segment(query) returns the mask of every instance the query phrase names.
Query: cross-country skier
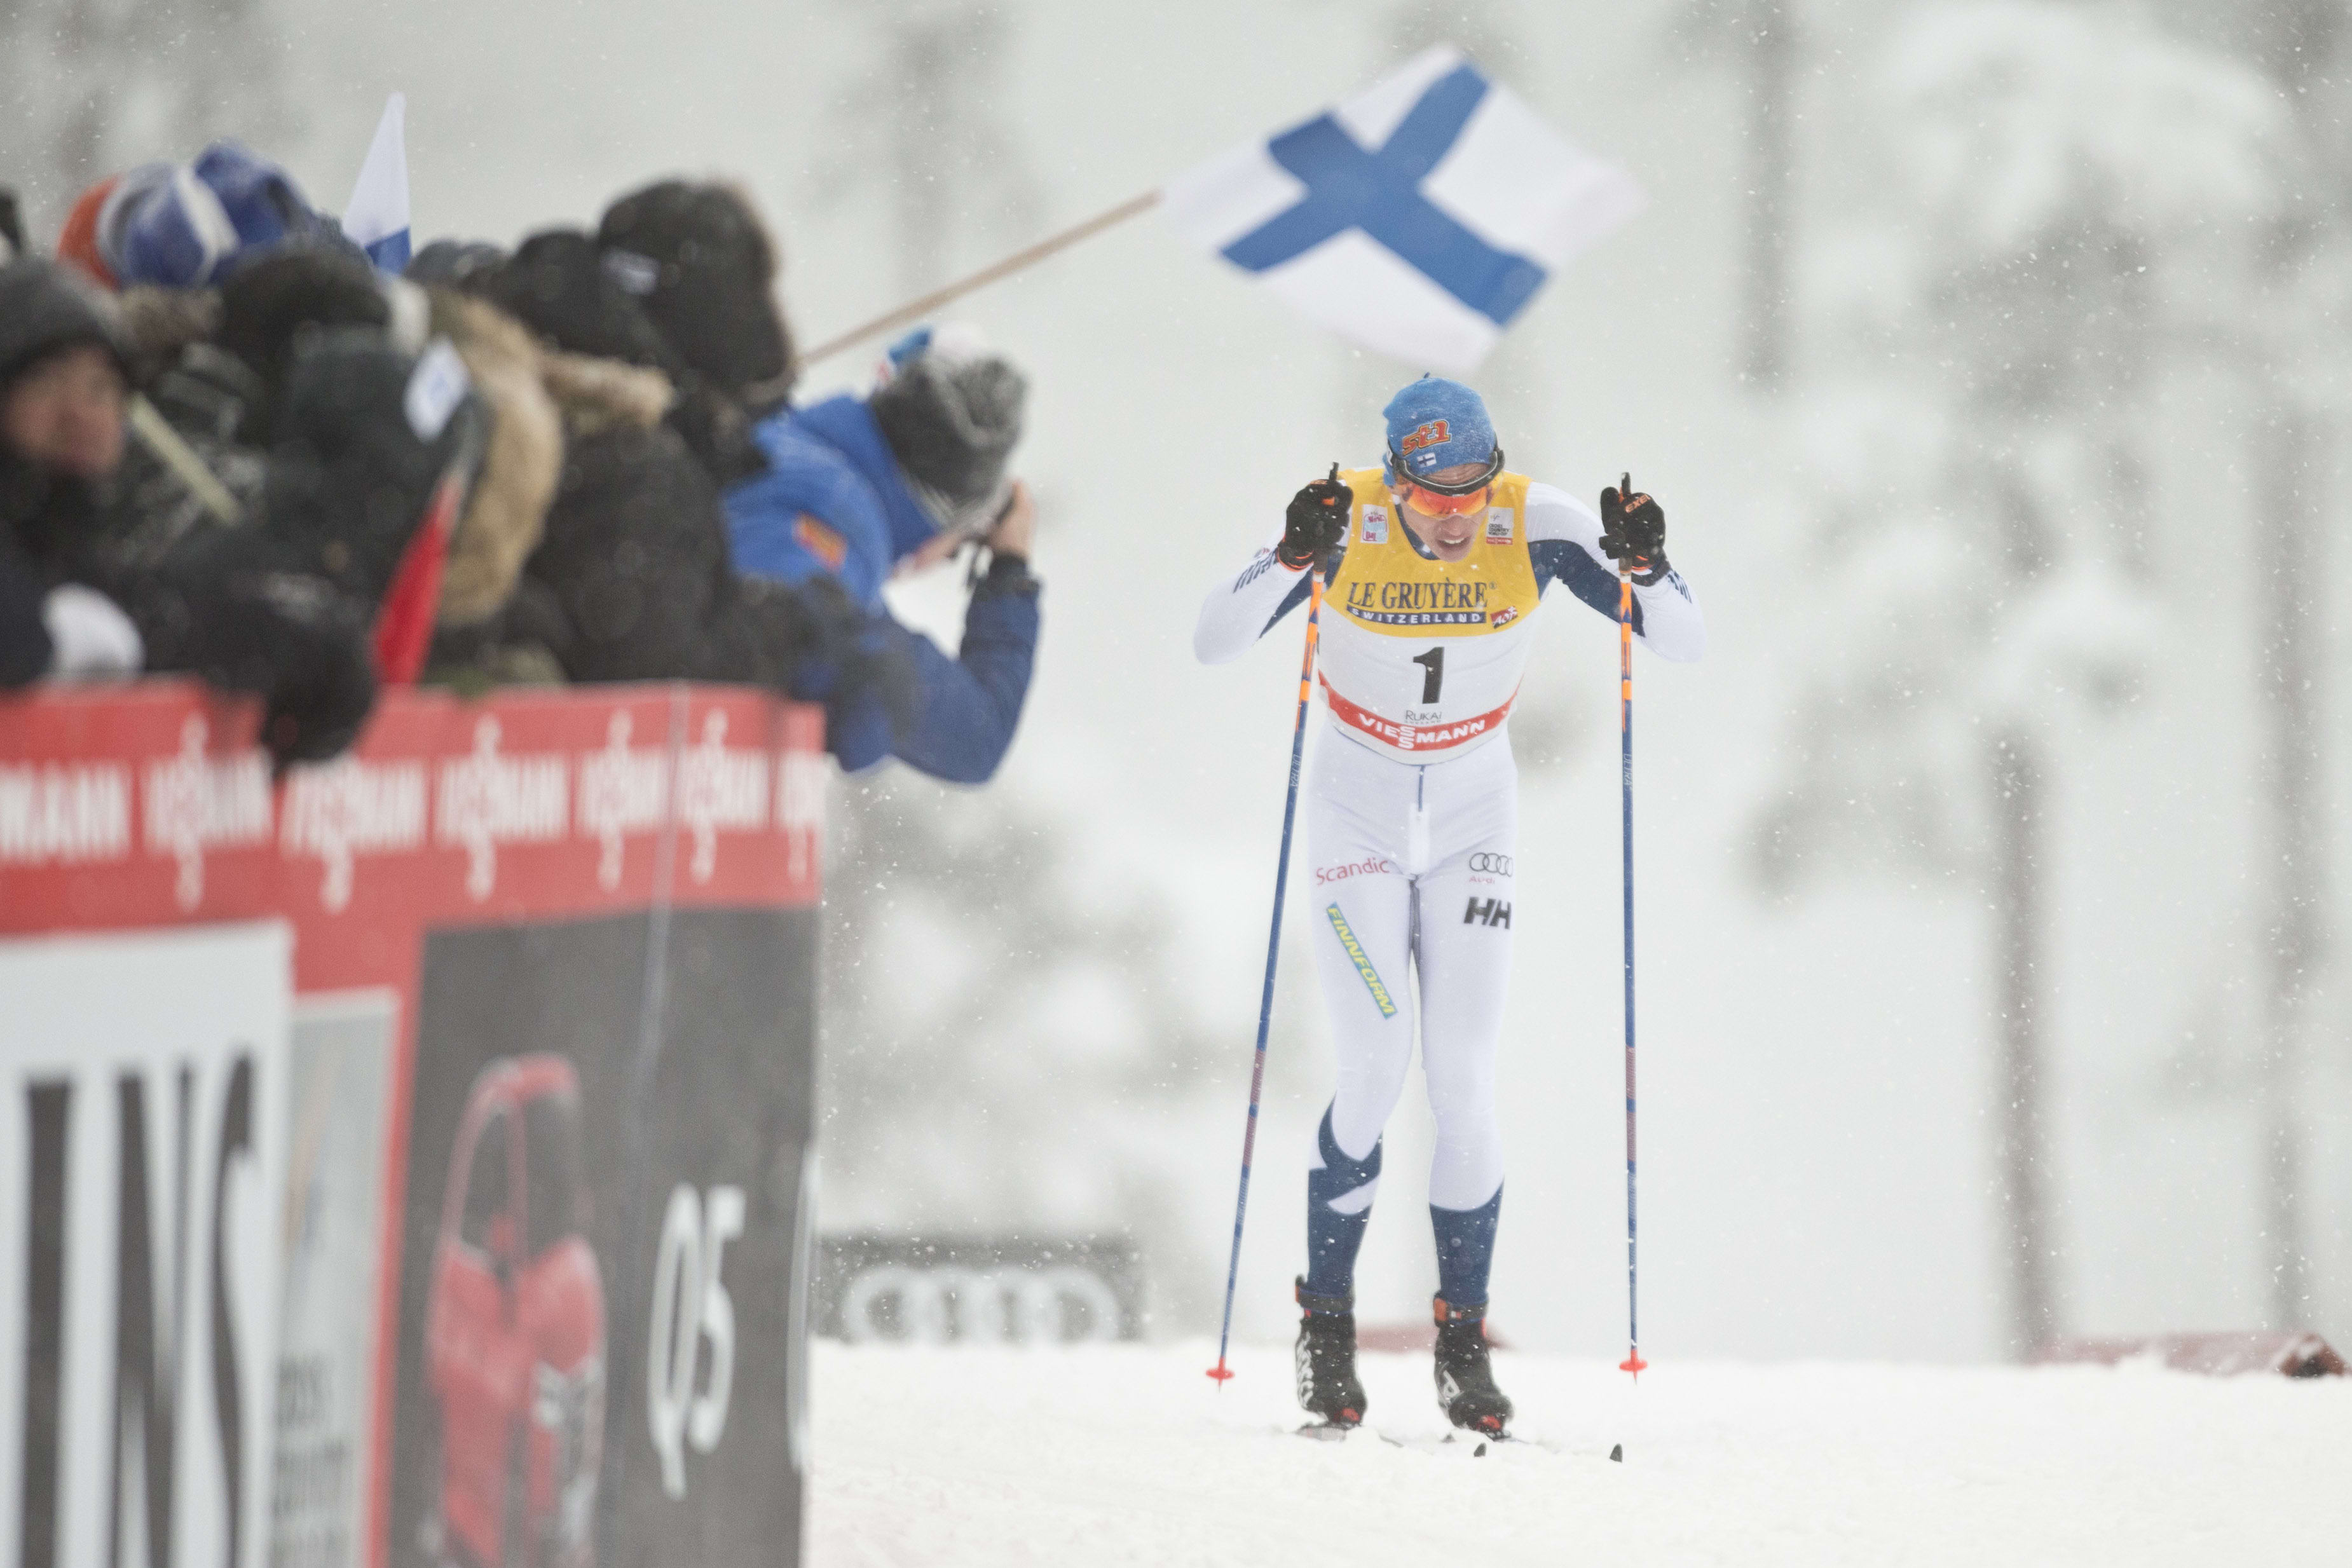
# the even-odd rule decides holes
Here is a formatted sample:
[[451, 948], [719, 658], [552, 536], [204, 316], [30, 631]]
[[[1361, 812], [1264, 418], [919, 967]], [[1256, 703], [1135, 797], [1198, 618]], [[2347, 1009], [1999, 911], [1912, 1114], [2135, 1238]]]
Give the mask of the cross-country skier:
[[1504, 1172], [1496, 1110], [1496, 1068], [1516, 901], [1517, 776], [1506, 735], [1542, 592], [1554, 580], [1612, 621], [1619, 614], [1619, 562], [1633, 573], [1636, 635], [1667, 659], [1696, 660], [1705, 648], [1705, 622], [1689, 588], [1666, 562], [1664, 512], [1651, 497], [1604, 489], [1599, 515], [1561, 491], [1508, 471], [1480, 396], [1457, 382], [1424, 376], [1387, 405], [1384, 465], [1330, 476], [1297, 491], [1280, 538], [1209, 594], [1196, 627], [1195, 653], [1206, 664], [1233, 660], [1308, 596], [1307, 571], [1320, 562], [1328, 590], [1320, 667], [1334, 739], [1318, 747], [1306, 788], [1312, 943], [1335, 1037], [1339, 1072], [1307, 1182], [1308, 1268], [1295, 1288], [1303, 1316], [1296, 1353], [1300, 1404], [1335, 1427], [1360, 1424], [1367, 1403], [1355, 1366], [1353, 1269], [1380, 1175], [1382, 1129], [1402, 1092], [1415, 1036], [1404, 983], [1409, 960], [1418, 976], [1421, 1051], [1437, 1137], [1428, 1190], [1439, 1273], [1434, 1377], [1440, 1403], [1455, 1427], [1501, 1435], [1513, 1407], [1494, 1380], [1483, 1326]]

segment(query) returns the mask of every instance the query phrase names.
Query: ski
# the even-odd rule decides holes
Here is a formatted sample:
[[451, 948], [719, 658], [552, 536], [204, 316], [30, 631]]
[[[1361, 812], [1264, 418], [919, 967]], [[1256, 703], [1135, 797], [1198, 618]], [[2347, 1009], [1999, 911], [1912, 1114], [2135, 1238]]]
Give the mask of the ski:
[[1508, 1433], [1498, 1436], [1456, 1429], [1432, 1442], [1401, 1445], [1420, 1448], [1431, 1452], [1457, 1454], [1466, 1447], [1470, 1458], [1485, 1458], [1490, 1447], [1507, 1447], [1517, 1449], [1539, 1451], [1566, 1458], [1587, 1457], [1551, 1439]]
[[[1485, 1458], [1490, 1446], [1506, 1446], [1517, 1449], [1538, 1451], [1566, 1458], [1604, 1458], [1597, 1454], [1581, 1454], [1550, 1439], [1513, 1434], [1482, 1435], [1458, 1429], [1434, 1437], [1399, 1438], [1369, 1425], [1345, 1426], [1321, 1421], [1309, 1421], [1293, 1429], [1295, 1436], [1320, 1442], [1341, 1443], [1357, 1435], [1371, 1438], [1387, 1447], [1439, 1455], [1460, 1455], [1466, 1448], [1471, 1458]], [[1614, 1451], [1605, 1458], [1618, 1458]]]
[[1372, 1437], [1391, 1447], [1404, 1448], [1405, 1444], [1373, 1428], [1363, 1425], [1346, 1426], [1319, 1420], [1307, 1422], [1294, 1430], [1297, 1436], [1322, 1442], [1343, 1442], [1352, 1435], [1360, 1434]]

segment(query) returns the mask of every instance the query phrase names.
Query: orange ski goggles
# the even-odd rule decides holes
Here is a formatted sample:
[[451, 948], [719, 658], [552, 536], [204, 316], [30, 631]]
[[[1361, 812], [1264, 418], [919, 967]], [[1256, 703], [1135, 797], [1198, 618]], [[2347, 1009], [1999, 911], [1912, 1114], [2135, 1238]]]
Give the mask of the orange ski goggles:
[[1403, 503], [1427, 516], [1454, 516], [1473, 513], [1485, 507], [1489, 497], [1489, 486], [1483, 483], [1474, 491], [1457, 495], [1435, 491], [1411, 480], [1401, 481], [1399, 495]]

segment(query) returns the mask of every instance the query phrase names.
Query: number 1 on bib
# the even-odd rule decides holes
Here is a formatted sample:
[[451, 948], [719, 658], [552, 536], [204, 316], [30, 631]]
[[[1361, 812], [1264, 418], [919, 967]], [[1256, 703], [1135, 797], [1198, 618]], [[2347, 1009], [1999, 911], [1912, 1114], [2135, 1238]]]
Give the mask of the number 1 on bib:
[[1444, 674], [1444, 650], [1442, 644], [1431, 648], [1409, 661], [1425, 671], [1421, 699], [1423, 706], [1433, 706], [1439, 702]]

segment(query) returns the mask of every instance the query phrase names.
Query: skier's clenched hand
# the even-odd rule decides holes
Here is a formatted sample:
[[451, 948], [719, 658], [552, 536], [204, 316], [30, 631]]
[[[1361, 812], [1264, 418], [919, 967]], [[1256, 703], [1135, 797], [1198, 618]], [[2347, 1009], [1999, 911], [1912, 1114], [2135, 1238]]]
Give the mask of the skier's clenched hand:
[[1665, 525], [1664, 511], [1652, 496], [1633, 491], [1628, 473], [1621, 478], [1621, 486], [1605, 488], [1600, 497], [1600, 513], [1603, 525], [1600, 549], [1645, 586], [1659, 580], [1669, 568], [1664, 549]]
[[1352, 492], [1339, 480], [1336, 462], [1327, 477], [1304, 486], [1290, 501], [1286, 511], [1285, 534], [1275, 553], [1283, 564], [1295, 570], [1320, 563], [1345, 538], [1352, 506]]

